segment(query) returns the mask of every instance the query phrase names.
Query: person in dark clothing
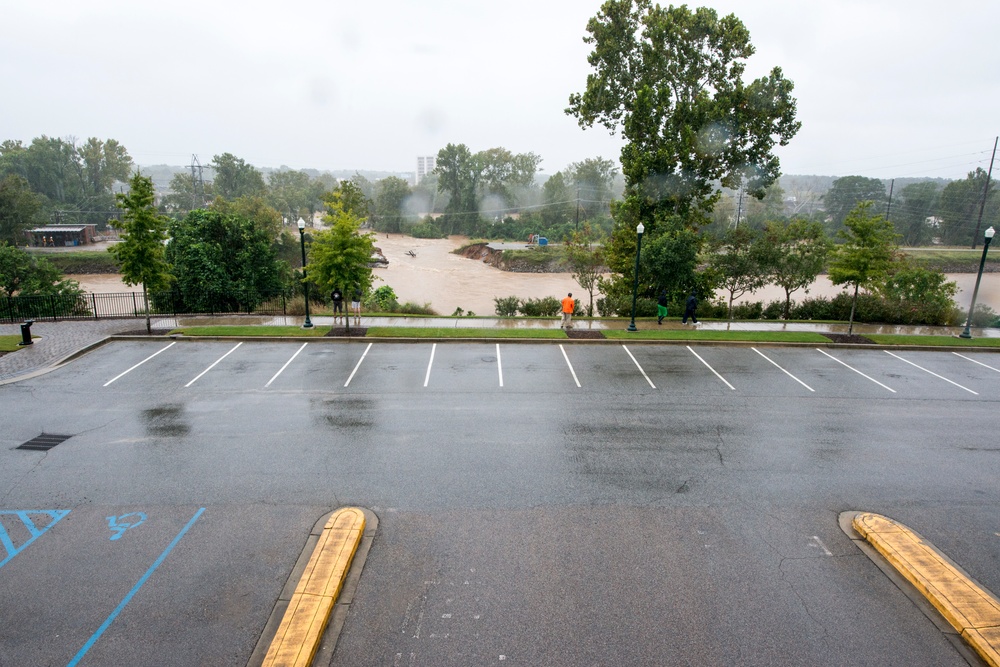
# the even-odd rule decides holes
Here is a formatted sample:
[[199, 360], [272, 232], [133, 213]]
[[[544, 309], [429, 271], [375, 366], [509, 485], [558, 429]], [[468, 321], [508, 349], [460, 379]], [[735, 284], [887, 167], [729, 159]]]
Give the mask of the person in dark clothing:
[[[333, 321], [335, 325], [338, 321], [338, 313], [340, 318], [344, 318], [343, 301], [343, 295], [339, 287], [335, 287], [331, 295], [333, 311]], [[346, 325], [346, 318], [345, 323]]]
[[657, 306], [658, 324], [662, 324], [663, 319], [668, 315], [667, 300], [667, 293], [664, 289], [658, 297]]
[[685, 309], [682, 320], [682, 324], [687, 324], [687, 320], [690, 316], [693, 325], [698, 323], [696, 316], [696, 310], [698, 302], [696, 292], [692, 292], [686, 301], [685, 305]]

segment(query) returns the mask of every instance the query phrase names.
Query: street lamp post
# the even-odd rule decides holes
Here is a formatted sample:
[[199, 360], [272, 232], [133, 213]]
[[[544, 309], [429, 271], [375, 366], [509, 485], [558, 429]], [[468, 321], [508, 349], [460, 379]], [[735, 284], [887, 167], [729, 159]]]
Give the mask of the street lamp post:
[[636, 228], [637, 234], [637, 247], [635, 267], [631, 316], [631, 321], [627, 331], [632, 332], [638, 331], [635, 324], [636, 306], [638, 278], [639, 267], [641, 247], [641, 241], [644, 230], [644, 225], [640, 222]]
[[310, 320], [309, 309], [309, 285], [307, 280], [306, 267], [306, 255], [304, 243], [304, 232], [306, 224], [303, 218], [299, 217], [297, 221], [297, 225], [300, 232], [300, 238], [302, 261], [304, 290], [305, 296], [305, 318], [303, 328], [311, 328], [314, 326]]
[[981, 260], [974, 289], [969, 312], [964, 330], [959, 336], [960, 338], [971, 339], [972, 337], [970, 329], [976, 303], [978, 291], [983, 271], [988, 249], [995, 232], [994, 228], [991, 225], [984, 233], [985, 238]]

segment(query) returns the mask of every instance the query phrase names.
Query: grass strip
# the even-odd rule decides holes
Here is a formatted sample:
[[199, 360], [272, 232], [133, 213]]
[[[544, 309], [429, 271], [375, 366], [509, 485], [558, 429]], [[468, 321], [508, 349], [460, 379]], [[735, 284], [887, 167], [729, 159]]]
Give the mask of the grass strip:
[[623, 340], [680, 340], [703, 341], [738, 341], [773, 342], [830, 343], [830, 339], [821, 334], [809, 332], [730, 331], [706, 330], [641, 330], [637, 332], [630, 332], [616, 329], [603, 331], [605, 338]]
[[562, 329], [492, 328], [410, 327], [369, 327], [367, 333], [368, 337], [430, 338], [482, 338], [495, 339], [499, 338], [508, 339], [516, 338], [525, 339], [564, 339], [568, 338]]
[[[21, 335], [0, 335], [0, 352], [9, 352], [17, 350], [22, 348], [18, 344], [21, 340]], [[31, 337], [35, 339], [35, 336]]]
[[867, 338], [880, 345], [912, 345], [954, 347], [1000, 347], [1000, 338], [979, 338], [965, 339], [955, 336], [933, 335], [874, 334], [863, 334]]
[[329, 331], [331, 327], [315, 327], [308, 329], [304, 329], [299, 326], [271, 326], [251, 325], [247, 326], [227, 325], [205, 326], [182, 327], [172, 330], [169, 334], [180, 334], [193, 337], [204, 336], [225, 336], [258, 337], [276, 336], [289, 337], [322, 337]]

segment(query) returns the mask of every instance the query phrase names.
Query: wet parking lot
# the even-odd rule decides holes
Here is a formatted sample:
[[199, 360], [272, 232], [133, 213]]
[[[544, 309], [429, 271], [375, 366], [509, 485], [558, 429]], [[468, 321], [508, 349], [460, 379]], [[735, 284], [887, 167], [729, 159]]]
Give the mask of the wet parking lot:
[[[836, 523], [840, 511], [870, 510], [898, 518], [926, 535], [990, 589], [999, 590], [997, 393], [1000, 388], [1000, 354], [801, 347], [615, 344], [179, 341], [112, 342], [47, 375], [0, 387], [0, 594], [3, 600], [0, 664], [246, 664], [316, 519], [348, 503], [369, 508], [379, 516], [379, 528], [332, 663], [337, 665], [600, 664], [869, 664], [890, 654], [913, 665], [966, 664], [940, 632], [847, 538]], [[46, 451], [18, 448], [43, 433], [69, 436]]]

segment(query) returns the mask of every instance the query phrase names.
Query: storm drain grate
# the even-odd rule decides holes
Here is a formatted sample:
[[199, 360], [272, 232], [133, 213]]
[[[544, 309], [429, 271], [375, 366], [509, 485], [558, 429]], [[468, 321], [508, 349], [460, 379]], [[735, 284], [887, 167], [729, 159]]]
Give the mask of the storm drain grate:
[[20, 445], [16, 449], [30, 450], [35, 451], [47, 451], [61, 443], [72, 437], [72, 435], [68, 435], [46, 434], [44, 433]]

